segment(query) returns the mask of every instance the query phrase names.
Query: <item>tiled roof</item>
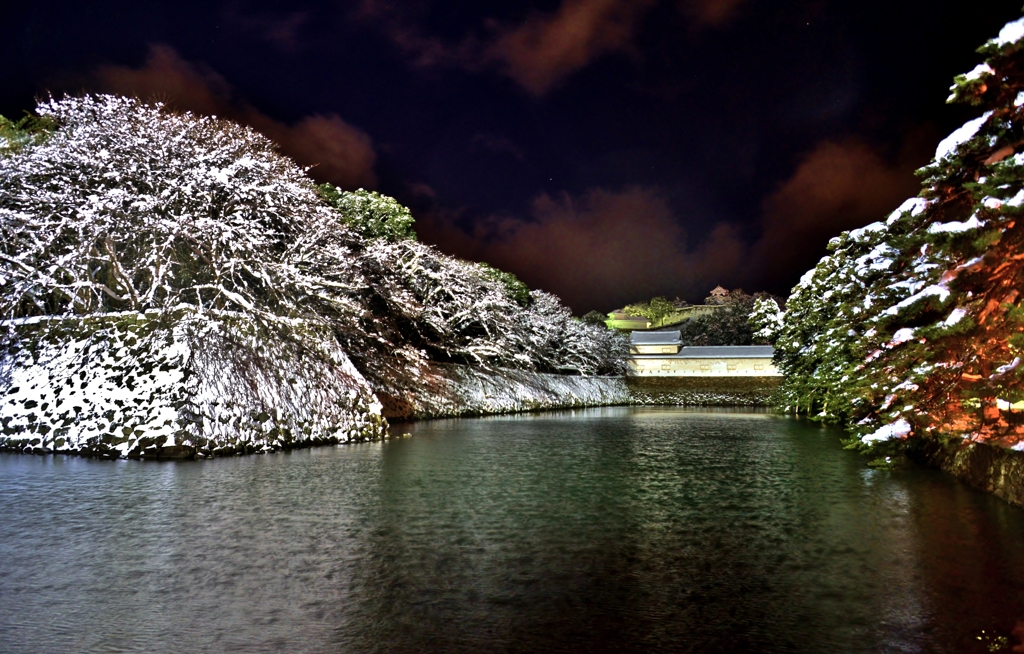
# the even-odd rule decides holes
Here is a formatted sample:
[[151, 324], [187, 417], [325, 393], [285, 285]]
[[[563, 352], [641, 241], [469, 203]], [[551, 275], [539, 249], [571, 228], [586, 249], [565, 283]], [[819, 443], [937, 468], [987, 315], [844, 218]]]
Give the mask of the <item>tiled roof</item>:
[[632, 332], [630, 336], [630, 343], [633, 345], [668, 345], [679, 344], [681, 339], [681, 334], [679, 330], [673, 331], [645, 331], [641, 332], [637, 331]]

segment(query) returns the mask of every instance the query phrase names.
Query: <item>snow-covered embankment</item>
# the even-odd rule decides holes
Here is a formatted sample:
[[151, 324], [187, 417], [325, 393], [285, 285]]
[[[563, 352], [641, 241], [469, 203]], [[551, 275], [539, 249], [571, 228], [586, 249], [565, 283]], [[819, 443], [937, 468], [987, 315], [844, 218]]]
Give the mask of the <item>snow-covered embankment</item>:
[[387, 424], [367, 383], [330, 335], [319, 328], [301, 323], [261, 326], [241, 314], [210, 315], [183, 308], [171, 314], [109, 314], [78, 318], [31, 319], [4, 323], [5, 339], [0, 354], [0, 451], [60, 452], [109, 457], [186, 458], [266, 451], [309, 445], [369, 440], [384, 437]]
[[623, 377], [542, 374], [525, 370], [475, 368], [470, 366], [429, 364], [420, 368], [412, 378], [413, 382], [403, 384], [401, 388], [379, 389], [377, 395], [384, 406], [383, 413], [389, 418], [403, 420], [508, 413], [529, 411], [631, 404], [631, 397]]

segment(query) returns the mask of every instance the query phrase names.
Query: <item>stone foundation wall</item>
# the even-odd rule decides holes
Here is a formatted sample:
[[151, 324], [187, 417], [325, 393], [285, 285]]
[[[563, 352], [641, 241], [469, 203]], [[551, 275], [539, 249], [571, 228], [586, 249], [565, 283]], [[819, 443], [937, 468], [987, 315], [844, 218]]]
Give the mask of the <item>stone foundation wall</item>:
[[918, 463], [939, 468], [971, 486], [993, 494], [1016, 506], [1024, 508], [1024, 452], [981, 443], [959, 442], [953, 441], [942, 443], [932, 439], [916, 439], [908, 444], [907, 454], [910, 459]]
[[327, 331], [296, 322], [287, 333], [262, 327], [244, 316], [201, 314], [183, 309], [172, 315], [110, 314], [78, 318], [61, 318], [0, 322], [0, 451], [73, 454], [109, 458], [185, 459], [269, 451], [324, 444], [380, 439], [386, 436], [386, 422], [368, 385]]
[[406, 420], [520, 412], [527, 411], [631, 404], [631, 399], [624, 379], [619, 377], [589, 377], [545, 374], [518, 370], [498, 369], [487, 370], [456, 365], [433, 365], [419, 370], [417, 382], [400, 389], [377, 389], [377, 397], [383, 406], [382, 414], [389, 419]]
[[637, 377], [588, 377], [556, 375], [504, 369], [490, 370], [453, 365], [432, 365], [417, 372], [415, 383], [407, 383], [401, 388], [377, 389], [377, 396], [383, 406], [383, 415], [389, 418], [404, 420], [517, 412], [522, 411], [619, 405], [742, 406], [767, 406], [769, 398], [780, 383], [780, 377], [643, 378]]
[[718, 406], [769, 406], [772, 393], [779, 387], [782, 377], [764, 377], [741, 376], [733, 377], [709, 377], [630, 377], [626, 379], [632, 403], [643, 405]]

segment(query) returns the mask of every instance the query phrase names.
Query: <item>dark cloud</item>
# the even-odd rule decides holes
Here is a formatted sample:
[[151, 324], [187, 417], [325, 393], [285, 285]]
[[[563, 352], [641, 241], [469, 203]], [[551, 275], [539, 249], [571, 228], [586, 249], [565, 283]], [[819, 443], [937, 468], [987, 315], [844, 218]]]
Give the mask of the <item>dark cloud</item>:
[[534, 200], [528, 220], [497, 216], [476, 224], [470, 233], [458, 227], [457, 217], [435, 213], [420, 221], [417, 228], [424, 240], [442, 244], [445, 250], [470, 259], [484, 261], [513, 272], [531, 286], [556, 293], [579, 313], [592, 309], [609, 310], [624, 303], [660, 294], [701, 296], [739, 265], [744, 249], [731, 228], [722, 224], [697, 246], [688, 248], [686, 235], [664, 197], [655, 190], [636, 187], [617, 192], [594, 188], [579, 197], [540, 195]]
[[655, 4], [655, 0], [565, 0], [554, 14], [534, 14], [521, 24], [499, 29], [496, 37], [486, 50], [486, 55], [501, 66], [505, 72], [525, 89], [535, 95], [544, 94], [574, 72], [584, 67], [597, 57], [626, 47], [634, 36], [637, 20]]
[[881, 219], [920, 188], [913, 171], [928, 160], [927, 152], [935, 139], [917, 132], [892, 164], [868, 145], [859, 141], [822, 142], [800, 161], [794, 172], [765, 202], [755, 241], [746, 240], [732, 224], [720, 222], [698, 241], [688, 236], [664, 195], [653, 188], [633, 187], [617, 192], [596, 188], [579, 196], [543, 194], [535, 198], [528, 218], [490, 217], [464, 229], [461, 215], [439, 212], [427, 213], [417, 226], [422, 237], [461, 257], [487, 262], [514, 272], [529, 285], [556, 293], [578, 312], [596, 309], [607, 311], [630, 301], [662, 295], [699, 300], [715, 285], [786, 293], [797, 278], [823, 255], [827, 241], [841, 232]]
[[[407, 9], [383, 0], [362, 0], [358, 14], [361, 19], [375, 22], [396, 45], [418, 66], [448, 65], [476, 71], [495, 66], [532, 95], [544, 95], [573, 74], [603, 55], [631, 48], [642, 19], [660, 0], [565, 0], [552, 12], [533, 11], [522, 22], [510, 23], [492, 19], [484, 21], [486, 29], [484, 35], [470, 35], [460, 41], [449, 41], [429, 35]], [[722, 26], [730, 20], [743, 0], [680, 0], [680, 7], [697, 27]]]
[[309, 14], [305, 11], [294, 12], [286, 14], [280, 14], [248, 10], [241, 2], [231, 2], [224, 7], [223, 16], [226, 21], [243, 32], [254, 35], [262, 40], [277, 46], [280, 50], [291, 53], [297, 52], [300, 44], [299, 32], [308, 22]]
[[475, 70], [495, 66], [533, 95], [543, 95], [571, 75], [602, 55], [627, 48], [635, 35], [638, 21], [659, 0], [566, 0], [552, 13], [534, 12], [518, 24], [506, 24], [493, 20], [486, 21], [486, 36], [469, 36], [456, 44], [427, 35], [414, 20], [391, 4], [376, 0], [363, 0], [360, 17], [378, 23], [389, 38], [407, 54], [416, 66], [450, 65]]
[[828, 240], [842, 232], [882, 219], [905, 199], [918, 193], [920, 184], [913, 171], [929, 159], [928, 145], [935, 141], [918, 133], [910, 137], [895, 162], [890, 163], [873, 148], [860, 141], [821, 142], [800, 163], [793, 174], [765, 201], [760, 240], [753, 246], [748, 277], [760, 276], [764, 284], [775, 285], [796, 279], [802, 272], [812, 267], [823, 253]]
[[734, 17], [744, 0], [683, 0], [680, 5], [684, 12], [696, 21], [697, 26], [719, 27], [725, 24]]
[[472, 141], [474, 145], [492, 153], [508, 155], [519, 161], [524, 161], [526, 157], [524, 152], [520, 148], [507, 138], [488, 133], [478, 133], [473, 136]]
[[437, 195], [436, 191], [432, 187], [425, 183], [421, 182], [412, 182], [406, 184], [407, 191], [411, 194], [412, 197], [419, 199], [426, 199], [431, 200], [436, 199]]
[[385, 0], [362, 0], [355, 14], [358, 21], [375, 24], [408, 58], [411, 64], [418, 67], [443, 66], [453, 66], [476, 70], [481, 68], [480, 41], [471, 36], [458, 43], [454, 43], [428, 35], [418, 24], [407, 6], [398, 6]]
[[281, 151], [302, 166], [312, 166], [311, 176], [320, 181], [329, 181], [344, 188], [375, 187], [377, 182], [374, 167], [377, 156], [370, 138], [365, 132], [349, 124], [334, 114], [308, 116], [292, 126], [275, 120], [234, 96], [231, 87], [224, 78], [208, 67], [183, 60], [174, 49], [164, 46], [152, 46], [143, 67], [103, 66], [94, 73], [94, 84], [99, 90], [164, 102], [173, 109], [227, 118], [249, 126], [278, 143]]

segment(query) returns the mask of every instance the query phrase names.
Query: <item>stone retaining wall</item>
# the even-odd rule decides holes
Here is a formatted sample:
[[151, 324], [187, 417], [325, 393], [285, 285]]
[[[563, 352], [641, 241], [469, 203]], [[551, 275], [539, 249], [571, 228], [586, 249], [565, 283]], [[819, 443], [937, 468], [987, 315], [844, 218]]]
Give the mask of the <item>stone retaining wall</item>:
[[952, 441], [945, 443], [932, 439], [916, 439], [908, 443], [907, 455], [912, 461], [941, 469], [968, 485], [993, 494], [1016, 506], [1024, 508], [1024, 452], [982, 443], [960, 442]]
[[769, 398], [781, 381], [778, 377], [643, 378], [637, 377], [588, 377], [556, 375], [504, 369], [488, 370], [455, 365], [432, 365], [418, 371], [415, 384], [376, 391], [386, 417], [403, 420], [491, 414], [538, 410], [620, 405], [743, 406], [767, 406]]
[[527, 411], [631, 404], [630, 395], [624, 379], [619, 377], [591, 377], [545, 374], [518, 370], [498, 369], [487, 370], [456, 365], [432, 365], [419, 371], [417, 384], [400, 389], [377, 390], [377, 396], [383, 406], [382, 414], [389, 419], [406, 420], [520, 412]]
[[199, 314], [185, 309], [172, 315], [116, 314], [0, 323], [0, 451], [73, 454], [110, 458], [191, 458], [261, 452], [331, 443], [380, 439], [386, 435], [386, 423], [370, 388], [328, 331], [299, 323], [275, 330], [233, 314]]
[[630, 377], [626, 379], [632, 403], [643, 405], [718, 406], [769, 406], [771, 396], [781, 383], [781, 377], [710, 377]]

